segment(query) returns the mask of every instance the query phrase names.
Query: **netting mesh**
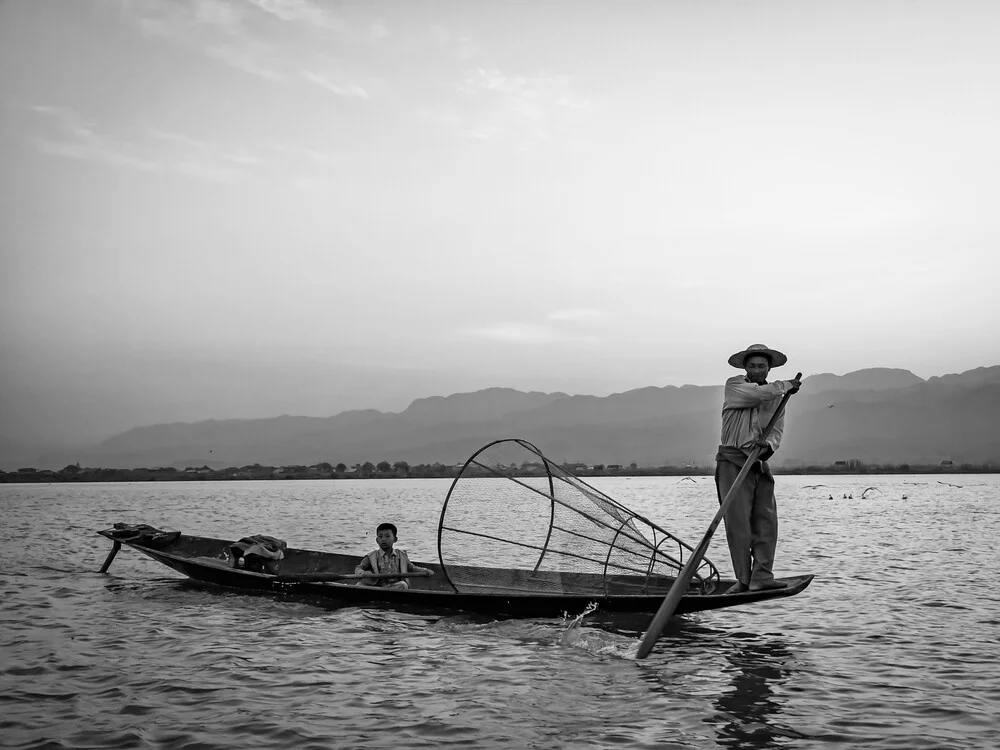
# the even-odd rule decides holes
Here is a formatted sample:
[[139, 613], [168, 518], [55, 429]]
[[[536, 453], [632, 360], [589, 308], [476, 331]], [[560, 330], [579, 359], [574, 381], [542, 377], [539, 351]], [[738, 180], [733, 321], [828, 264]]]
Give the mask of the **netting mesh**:
[[[450, 488], [440, 519], [438, 545], [441, 565], [457, 592], [500, 590], [534, 593], [579, 593], [592, 594], [666, 592], [692, 550], [688, 545], [544, 457], [536, 447], [526, 441], [513, 439], [491, 443], [472, 456]], [[719, 579], [718, 570], [706, 559], [698, 568], [694, 582], [702, 588]]]

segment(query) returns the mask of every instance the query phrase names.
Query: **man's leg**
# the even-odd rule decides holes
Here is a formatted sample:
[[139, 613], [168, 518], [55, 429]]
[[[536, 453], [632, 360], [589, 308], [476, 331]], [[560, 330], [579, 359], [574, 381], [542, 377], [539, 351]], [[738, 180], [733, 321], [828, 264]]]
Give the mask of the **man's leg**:
[[774, 580], [773, 569], [778, 531], [778, 521], [773, 476], [761, 473], [756, 486], [749, 520], [751, 529], [753, 566], [750, 584], [752, 589], [780, 587]]
[[[751, 524], [750, 517], [757, 472], [752, 471], [737, 490], [737, 494], [732, 500], [724, 516], [726, 535], [735, 576], [738, 582], [737, 590], [745, 590], [751, 579]], [[718, 497], [721, 503], [729, 491], [741, 469], [728, 461], [718, 461], [715, 474]]]

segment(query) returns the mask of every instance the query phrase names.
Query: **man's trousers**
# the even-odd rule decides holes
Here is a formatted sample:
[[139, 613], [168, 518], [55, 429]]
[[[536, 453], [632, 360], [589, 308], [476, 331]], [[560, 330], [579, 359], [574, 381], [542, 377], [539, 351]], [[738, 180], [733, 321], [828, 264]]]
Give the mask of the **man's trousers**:
[[[765, 465], [757, 462], [743, 481], [724, 516], [727, 539], [735, 575], [738, 581], [745, 585], [774, 579], [773, 568], [778, 531], [778, 521], [773, 476]], [[715, 477], [720, 504], [729, 491], [742, 467], [728, 460], [717, 460]]]

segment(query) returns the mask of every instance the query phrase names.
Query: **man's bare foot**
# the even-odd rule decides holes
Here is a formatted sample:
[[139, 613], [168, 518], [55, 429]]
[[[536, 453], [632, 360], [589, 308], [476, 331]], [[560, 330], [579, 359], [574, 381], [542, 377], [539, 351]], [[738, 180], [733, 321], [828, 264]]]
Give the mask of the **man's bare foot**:
[[749, 590], [748, 589], [747, 585], [741, 582], [737, 582], [725, 590], [724, 594], [728, 595], [733, 594], [743, 593]]
[[785, 584], [770, 578], [769, 580], [753, 581], [750, 584], [749, 590], [753, 591], [770, 590], [784, 588]]

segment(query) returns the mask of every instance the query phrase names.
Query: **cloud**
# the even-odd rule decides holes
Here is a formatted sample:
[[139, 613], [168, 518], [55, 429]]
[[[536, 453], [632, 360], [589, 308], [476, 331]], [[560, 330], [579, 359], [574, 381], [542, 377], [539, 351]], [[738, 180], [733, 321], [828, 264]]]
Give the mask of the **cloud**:
[[558, 321], [583, 322], [603, 322], [608, 318], [608, 314], [604, 311], [596, 309], [589, 309], [581, 308], [579, 309], [567, 309], [552, 312], [547, 316], [549, 320]]
[[251, 44], [249, 40], [243, 40], [242, 44], [217, 45], [207, 48], [207, 54], [211, 57], [235, 68], [272, 82], [282, 81], [284, 77], [280, 72], [260, 61], [265, 56], [263, 46]]
[[180, 174], [216, 182], [230, 182], [246, 175], [248, 169], [266, 165], [267, 160], [244, 149], [234, 149], [203, 141], [184, 134], [153, 129], [151, 135], [157, 139], [174, 147], [168, 159], [172, 168]]
[[448, 51], [461, 60], [471, 60], [479, 54], [479, 47], [470, 36], [465, 35], [459, 36], [454, 34], [442, 25], [432, 24], [427, 30], [425, 34], [426, 39], [435, 47]]
[[232, 36], [244, 36], [243, 14], [234, 4], [223, 0], [180, 0], [165, 2], [161, 0], [120, 0], [121, 9], [136, 22], [147, 35], [180, 40], [189, 38], [200, 30], [211, 29]]
[[246, 27], [244, 13], [236, 4], [219, 0], [179, 0], [167, 2], [160, 0], [121, 0], [121, 5], [126, 14], [131, 17], [145, 35], [158, 37], [180, 45], [196, 47], [212, 58], [230, 67], [272, 82], [280, 81], [285, 77], [276, 64], [276, 55], [273, 48], [253, 35]]
[[509, 323], [505, 322], [483, 327], [470, 328], [465, 331], [466, 335], [477, 338], [510, 343], [536, 344], [557, 343], [593, 343], [598, 341], [597, 337], [561, 331], [554, 327], [527, 323]]
[[187, 134], [155, 128], [135, 131], [128, 138], [100, 125], [67, 106], [40, 103], [24, 106], [44, 120], [33, 129], [39, 134], [30, 139], [35, 148], [48, 155], [118, 167], [176, 175], [219, 183], [228, 183], [255, 177], [284, 181], [291, 186], [311, 188], [327, 184], [333, 169], [343, 164], [343, 158], [339, 155], [296, 143], [251, 143], [240, 146], [210, 142]]
[[[158, 130], [143, 134], [137, 139], [129, 139], [110, 133], [68, 106], [36, 104], [29, 108], [48, 119], [53, 134], [33, 136], [32, 142], [40, 151], [54, 156], [143, 171], [174, 172], [181, 175], [217, 182], [229, 182], [246, 175], [248, 168], [263, 165], [265, 160], [242, 149], [222, 148], [186, 135]], [[173, 147], [165, 149], [150, 142], [150, 136]]]
[[159, 139], [176, 145], [191, 151], [195, 151], [211, 155], [213, 157], [235, 164], [247, 166], [263, 163], [264, 159], [249, 153], [244, 149], [233, 149], [224, 147], [183, 134], [160, 130], [153, 130], [150, 134]]
[[301, 146], [292, 146], [284, 144], [273, 144], [268, 147], [281, 155], [302, 161], [312, 165], [324, 168], [330, 168], [342, 164], [342, 157], [315, 149]]
[[255, 143], [246, 148], [235, 148], [205, 141], [184, 134], [156, 129], [150, 133], [154, 138], [173, 147], [169, 160], [172, 169], [181, 174], [215, 182], [228, 182], [255, 176], [284, 180], [294, 188], [311, 189], [328, 184], [330, 170], [341, 165], [343, 161], [341, 156], [298, 144], [270, 143]]
[[479, 49], [471, 37], [465, 36], [461, 36], [458, 41], [457, 55], [464, 60], [470, 60], [473, 58], [479, 53]]
[[147, 171], [156, 169], [158, 164], [136, 154], [130, 144], [98, 130], [97, 125], [82, 116], [70, 107], [55, 105], [31, 105], [32, 110], [51, 119], [57, 132], [54, 137], [36, 136], [31, 139], [38, 149], [51, 155], [109, 165]]
[[250, 3], [271, 16], [284, 22], [301, 24], [316, 30], [335, 33], [338, 37], [358, 41], [379, 41], [390, 33], [380, 21], [369, 24], [355, 24], [334, 13], [325, 5], [307, 0], [249, 0]]
[[572, 89], [570, 76], [560, 75], [514, 75], [495, 69], [477, 68], [466, 71], [455, 88], [460, 97], [461, 125], [458, 134], [469, 138], [486, 140], [504, 136], [518, 137], [522, 146], [529, 147], [539, 142], [551, 139], [557, 130], [561, 140], [566, 137], [564, 131], [593, 110], [590, 100], [575, 93]]
[[[249, 0], [249, 4], [214, 0], [119, 0], [120, 5], [145, 35], [157, 37], [185, 47], [195, 48], [224, 65], [273, 83], [285, 81], [301, 63], [292, 61], [310, 48], [297, 38], [287, 39], [299, 28], [322, 32], [312, 43], [330, 43], [321, 35], [332, 36], [341, 41], [368, 43], [384, 38], [389, 33], [381, 23], [360, 26], [347, 21], [334, 13], [326, 6], [305, 0]], [[327, 75], [308, 70], [302, 74], [307, 80], [341, 96], [367, 98], [369, 92], [359, 84], [342, 82]], [[275, 24], [288, 24], [288, 32], [277, 36], [287, 38], [280, 47], [270, 43], [264, 34], [277, 31]]]
[[76, 142], [52, 140], [41, 137], [35, 137], [31, 139], [38, 149], [46, 153], [57, 156], [143, 170], [153, 170], [158, 166], [154, 163], [123, 153], [103, 143], [80, 141]]
[[487, 69], [479, 67], [468, 71], [464, 74], [460, 90], [471, 95], [480, 95], [488, 93], [499, 94], [509, 97], [513, 104], [522, 106], [525, 110], [533, 113], [538, 110], [549, 110], [559, 108], [589, 112], [592, 108], [590, 100], [574, 93], [571, 89], [571, 78], [565, 75], [548, 75], [542, 74], [530, 76], [508, 74], [496, 69]]
[[494, 324], [466, 329], [465, 334], [475, 338], [512, 343], [537, 344], [552, 343], [596, 343], [602, 339], [589, 330], [608, 320], [608, 312], [593, 308], [567, 308], [548, 313], [543, 323], [529, 322], [499, 322]]
[[357, 84], [351, 83], [339, 83], [310, 70], [304, 70], [300, 72], [304, 79], [319, 86], [332, 93], [338, 96], [368, 99], [369, 95], [366, 89]]
[[243, 15], [234, 4], [220, 0], [195, 0], [193, 11], [195, 19], [200, 23], [218, 27], [234, 33], [240, 33], [242, 29], [242, 21]]
[[232, 183], [244, 174], [238, 169], [217, 164], [205, 163], [183, 160], [174, 165], [175, 171], [182, 175], [214, 182]]
[[327, 10], [306, 0], [248, 0], [251, 4], [283, 21], [304, 23], [322, 28], [337, 30], [343, 29], [347, 25], [343, 20], [330, 14]]

